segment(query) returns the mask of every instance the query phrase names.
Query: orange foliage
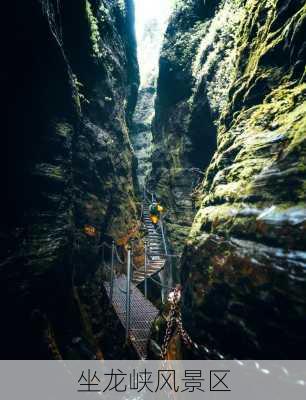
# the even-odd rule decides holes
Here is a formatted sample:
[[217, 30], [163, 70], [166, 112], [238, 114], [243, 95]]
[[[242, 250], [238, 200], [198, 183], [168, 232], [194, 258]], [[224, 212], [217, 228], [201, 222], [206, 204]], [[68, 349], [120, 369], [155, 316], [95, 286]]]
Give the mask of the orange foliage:
[[136, 232], [137, 234], [141, 226], [140, 222], [138, 222], [135, 226], [128, 230], [128, 231], [125, 236], [122, 237], [118, 239], [117, 240], [116, 242], [118, 246], [126, 246], [130, 240], [131, 239], [136, 236]]
[[97, 233], [97, 229], [94, 227], [89, 225], [85, 225], [84, 227], [84, 231], [86, 235], [91, 237], [95, 237]]

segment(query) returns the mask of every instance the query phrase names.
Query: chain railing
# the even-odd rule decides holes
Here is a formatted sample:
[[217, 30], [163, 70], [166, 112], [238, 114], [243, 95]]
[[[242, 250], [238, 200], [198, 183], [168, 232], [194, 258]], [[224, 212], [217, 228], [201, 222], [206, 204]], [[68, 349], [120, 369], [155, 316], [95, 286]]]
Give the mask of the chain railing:
[[[166, 358], [170, 341], [175, 329], [176, 328], [183, 342], [188, 348], [192, 347], [198, 351], [200, 347], [208, 354], [210, 350], [203, 346], [198, 346], [191, 338], [183, 326], [181, 310], [180, 309], [180, 299], [181, 295], [180, 288], [172, 283], [172, 259], [181, 257], [174, 254], [169, 254], [166, 234], [162, 219], [161, 218], [159, 226], [162, 238], [164, 250], [164, 254], [161, 253], [159, 256], [165, 259], [165, 271], [169, 273], [171, 278], [170, 284], [165, 284], [160, 282], [151, 275], [148, 274], [149, 257], [148, 244], [147, 240], [144, 241], [144, 296], [148, 299], [148, 281], [153, 282], [163, 289], [167, 291], [168, 298], [171, 303], [171, 307], [161, 353], [163, 359]], [[141, 243], [144, 239], [133, 239], [127, 251], [127, 259], [123, 261], [119, 254], [118, 248], [114, 240], [111, 245], [105, 242], [100, 245], [103, 249], [103, 263], [105, 266], [104, 253], [104, 247], [111, 249], [111, 265], [109, 269], [110, 273], [110, 303], [113, 303], [114, 290], [115, 286], [120, 292], [126, 296], [126, 306], [125, 315], [126, 321], [125, 325], [126, 335], [126, 341], [130, 336], [130, 325], [131, 309], [132, 283], [133, 271], [137, 269], [133, 259], [133, 256], [136, 243]], [[126, 287], [122, 288], [119, 283], [115, 266], [115, 259], [121, 266], [126, 264]], [[152, 200], [154, 200], [154, 193], [149, 192], [144, 187], [144, 201], [142, 208], [141, 217], [143, 217], [144, 205], [147, 198], [146, 193], [150, 194]], [[169, 272], [167, 266], [169, 264]], [[220, 358], [223, 356], [219, 354]]]
[[[171, 256], [169, 259], [168, 254], [168, 247], [167, 242], [165, 229], [163, 221], [163, 218], [161, 218], [160, 223], [162, 237], [164, 248], [166, 260], [165, 263], [165, 267], [166, 273], [168, 273], [169, 282], [169, 286], [172, 286], [173, 284], [173, 265]], [[169, 265], [169, 269], [168, 271], [168, 267]]]
[[208, 357], [216, 359], [225, 359], [224, 355], [217, 351], [213, 349], [209, 349], [205, 346], [199, 345], [194, 341], [193, 341], [183, 325], [182, 318], [181, 308], [180, 304], [181, 300], [181, 289], [177, 286], [169, 296], [169, 300], [171, 304], [170, 312], [168, 317], [164, 339], [161, 350], [161, 355], [162, 359], [166, 360], [170, 341], [176, 329], [185, 346], [189, 349], [193, 350], [198, 353], [205, 353]]
[[166, 331], [163, 344], [161, 349], [161, 353], [162, 359], [166, 359], [169, 345], [173, 332], [176, 320], [176, 316], [178, 307], [178, 304], [179, 290], [177, 289], [174, 290], [173, 302], [172, 302], [167, 324], [166, 329]]
[[[115, 287], [123, 294], [126, 296], [126, 324], [125, 328], [126, 330], [126, 340], [129, 340], [130, 328], [131, 300], [131, 284], [132, 264], [131, 249], [128, 249], [127, 254], [127, 272], [126, 287], [125, 289], [121, 287], [117, 278], [117, 273], [115, 267], [115, 257], [121, 265], [124, 263], [119, 256], [117, 247], [114, 240], [111, 245], [105, 242], [101, 243], [99, 247], [103, 249], [102, 250], [103, 258], [102, 257], [103, 266], [107, 268], [110, 272], [109, 296], [111, 305], [113, 304], [114, 290]], [[104, 255], [104, 247], [111, 249], [111, 264], [109, 268], [105, 262]]]
[[[162, 346], [161, 355], [163, 359], [166, 359], [169, 345], [172, 336], [176, 327], [179, 334], [184, 344], [188, 347], [193, 347], [198, 350], [199, 346], [193, 341], [183, 326], [182, 317], [180, 306], [180, 302], [181, 294], [179, 286], [174, 287], [172, 279], [173, 279], [173, 269], [172, 258], [177, 258], [180, 256], [173, 254], [169, 254], [168, 249], [167, 237], [164, 222], [163, 220], [165, 216], [160, 219], [159, 226], [159, 230], [161, 234], [163, 242], [164, 250], [165, 255], [163, 255], [166, 259], [165, 270], [168, 271], [167, 265], [169, 265], [170, 284], [168, 285], [158, 281], [152, 276], [149, 277], [149, 279], [163, 289], [168, 291], [168, 298], [171, 302], [171, 307], [170, 312], [167, 323], [166, 331], [163, 344]], [[146, 193], [148, 190], [144, 187], [144, 202], [147, 198]], [[152, 202], [156, 199], [152, 192], [148, 192], [150, 196], [151, 194]], [[145, 283], [147, 280], [145, 278]]]
[[[166, 258], [165, 269], [165, 270], [168, 274], [170, 278], [170, 285], [168, 286], [172, 287], [173, 283], [173, 266], [171, 257], [169, 257], [168, 248], [168, 244], [164, 222], [164, 219], [167, 214], [167, 212], [165, 215], [161, 217], [158, 226], [158, 231], [160, 231], [162, 238], [164, 250], [164, 255], [160, 255]], [[143, 191], [143, 199], [144, 203], [148, 200], [147, 195], [147, 193], [150, 197], [152, 202], [156, 201], [156, 197], [155, 193], [148, 190], [146, 186], [144, 186]], [[170, 255], [174, 257], [176, 256], [172, 255]], [[169, 267], [169, 272], [168, 269], [168, 265]]]
[[[149, 280], [161, 287], [169, 291], [169, 299], [171, 303], [170, 315], [167, 324], [166, 331], [162, 348], [162, 359], [166, 358], [170, 341], [175, 329], [176, 328], [184, 344], [189, 348], [194, 348], [197, 352], [204, 351], [209, 356], [221, 359], [225, 358], [220, 353], [213, 350], [210, 350], [206, 347], [197, 345], [191, 338], [183, 326], [182, 317], [180, 306], [180, 288], [163, 284], [151, 276], [146, 276], [145, 283], [145, 296], [147, 299], [147, 283]], [[104, 241], [99, 247], [104, 248], [105, 247], [112, 250], [111, 259], [111, 264], [109, 267], [104, 261], [104, 266], [111, 272], [110, 293], [110, 302], [113, 303], [113, 294], [115, 286], [126, 298], [126, 322], [125, 326], [126, 334], [126, 339], [128, 342], [130, 335], [131, 302], [133, 289], [131, 285], [132, 277], [132, 270], [136, 267], [132, 258], [132, 248], [128, 249], [127, 256], [127, 272], [126, 287], [125, 289], [120, 286], [115, 268], [115, 258], [118, 251], [117, 247], [114, 242], [110, 245]], [[145, 271], [147, 262], [145, 260]]]
[[115, 255], [117, 259], [117, 260], [122, 266], [124, 263], [124, 262], [119, 255], [118, 250], [116, 245], [115, 247]]

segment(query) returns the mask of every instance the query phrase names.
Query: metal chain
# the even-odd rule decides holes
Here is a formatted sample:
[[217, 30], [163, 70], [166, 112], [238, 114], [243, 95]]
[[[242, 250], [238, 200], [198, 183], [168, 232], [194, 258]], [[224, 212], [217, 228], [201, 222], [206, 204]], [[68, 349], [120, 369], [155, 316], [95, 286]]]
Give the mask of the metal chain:
[[177, 321], [179, 333], [184, 343], [187, 347], [191, 347], [193, 345], [197, 347], [198, 347], [192, 340], [189, 335], [185, 330], [183, 326], [181, 310], [179, 308], [178, 313], [178, 317]]
[[120, 292], [126, 295], [127, 293], [127, 291], [121, 288], [117, 279], [117, 276], [114, 280], [114, 285], [116, 285], [116, 286], [119, 290]]
[[117, 246], [115, 246], [115, 254], [119, 263], [122, 264], [124, 264], [124, 262], [120, 257], [118, 253]]
[[[171, 338], [175, 332], [175, 328], [177, 328], [177, 331], [181, 338], [183, 342], [188, 348], [193, 347], [198, 351], [202, 348], [208, 355], [213, 355], [220, 359], [224, 359], [224, 356], [217, 351], [211, 350], [204, 346], [199, 346], [194, 342], [186, 331], [183, 326], [181, 309], [180, 308], [180, 287], [172, 287], [164, 285], [156, 280], [151, 276], [147, 278], [158, 284], [161, 287], [169, 290], [173, 290], [173, 297], [166, 328], [165, 336], [161, 350], [161, 355], [163, 360], [166, 360], [167, 354], [168, 349]], [[120, 292], [126, 295], [128, 292], [120, 287], [117, 275], [115, 273], [114, 280], [114, 284]], [[116, 258], [120, 264], [124, 264], [124, 261], [119, 257], [117, 246], [114, 246]], [[173, 254], [162, 254], [166, 258], [179, 258], [180, 256]], [[108, 243], [104, 242], [98, 247], [107, 247], [112, 250], [112, 246], [108, 245]], [[160, 221], [161, 226], [157, 227], [163, 232], [160, 232], [164, 235], [161, 223]], [[135, 242], [141, 241], [143, 239], [134, 239]], [[135, 269], [135, 265], [132, 258], [132, 264]], [[133, 290], [131, 290], [131, 294], [133, 295]]]
[[[186, 331], [183, 326], [182, 320], [182, 316], [180, 306], [180, 290], [177, 286], [173, 293], [173, 298], [169, 316], [167, 323], [166, 331], [163, 344], [161, 353], [162, 359], [166, 359], [168, 347], [174, 330], [174, 325], [177, 325], [178, 332], [183, 342], [188, 348], [193, 347], [197, 350], [199, 350], [199, 346], [194, 342]], [[206, 352], [209, 350], [205, 348]], [[219, 357], [222, 358], [222, 355]]]
[[162, 359], [166, 359], [169, 343], [171, 339], [174, 325], [175, 325], [178, 305], [179, 288], [175, 288], [174, 293], [173, 301], [171, 307], [168, 321], [167, 322], [166, 332], [165, 335], [164, 340], [161, 351]]
[[208, 356], [213, 357], [217, 359], [225, 359], [224, 355], [214, 349], [209, 349], [205, 346], [201, 345], [201, 346], [194, 342], [186, 331], [183, 326], [182, 320], [182, 316], [179, 303], [179, 297], [180, 289], [176, 288], [174, 292], [173, 301], [170, 312], [169, 319], [167, 323], [167, 327], [161, 354], [162, 355], [162, 359], [166, 360], [167, 352], [168, 348], [171, 337], [174, 331], [173, 327], [176, 322], [178, 331], [178, 332], [182, 340], [186, 347], [193, 348], [197, 351], [203, 350]]

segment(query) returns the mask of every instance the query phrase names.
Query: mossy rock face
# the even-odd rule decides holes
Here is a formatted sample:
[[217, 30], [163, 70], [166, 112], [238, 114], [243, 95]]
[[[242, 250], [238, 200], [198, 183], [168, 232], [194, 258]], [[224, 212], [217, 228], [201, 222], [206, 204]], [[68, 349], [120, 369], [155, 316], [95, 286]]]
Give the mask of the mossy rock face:
[[[8, 4], [9, 14], [14, 16], [4, 30], [12, 32], [9, 46], [3, 49], [6, 59], [3, 74], [7, 81], [2, 90], [7, 99], [7, 114], [10, 122], [3, 132], [3, 138], [7, 139], [8, 145], [1, 146], [1, 159], [8, 158], [9, 162], [1, 169], [3, 182], [10, 181], [3, 191], [5, 203], [0, 234], [4, 244], [1, 250], [0, 292], [2, 304], [11, 304], [3, 313], [5, 325], [1, 332], [1, 340], [7, 345], [0, 352], [3, 359], [18, 358], [32, 359], [50, 357], [49, 344], [61, 357], [91, 358], [97, 353], [99, 344], [88, 324], [75, 285], [90, 284], [102, 260], [97, 247], [99, 241], [124, 238], [136, 225], [138, 206], [134, 190], [134, 158], [129, 139], [131, 117], [136, 101], [139, 80], [133, 24], [134, 18], [133, 1], [126, 0], [124, 10], [121, 1], [68, 0], [61, 2], [54, 0], [33, 1], [33, 6]], [[96, 229], [96, 237], [89, 237], [84, 229], [87, 225]], [[77, 347], [73, 342], [84, 343]], [[136, 228], [132, 235], [139, 234]], [[22, 330], [22, 345], [19, 339]]]
[[[168, 222], [170, 232], [178, 249], [186, 245], [182, 262], [183, 314], [185, 327], [196, 341], [229, 357], [254, 358], [306, 358], [302, 343], [306, 333], [304, 313], [306, 293], [305, 260], [306, 227], [305, 194], [305, 140], [306, 134], [305, 51], [306, 7], [303, 1], [244, 1], [224, 0], [212, 9], [209, 4], [199, 14], [197, 2], [182, 3], [175, 11], [167, 31], [162, 55], [155, 125], [152, 184], [171, 211]], [[199, 168], [205, 176], [198, 179], [194, 200], [197, 211], [193, 221], [190, 215], [189, 224], [178, 216], [185, 207], [179, 202], [190, 194], [190, 168]], [[174, 82], [179, 79], [183, 75], [185, 88], [180, 99], [172, 94]]]
[[241, 19], [245, 12], [242, 1], [208, 2], [189, 1], [191, 2], [177, 2], [166, 33], [161, 55], [156, 104], [156, 115], [153, 127], [153, 145], [151, 185], [169, 210], [171, 223], [179, 225], [185, 230], [186, 234], [179, 237], [169, 235], [173, 249], [179, 252], [185, 242], [196, 211], [195, 205], [198, 185], [203, 177], [203, 169], [209, 165], [217, 146], [217, 127], [215, 122], [227, 103], [229, 85], [235, 80], [234, 67], [236, 59], [235, 40]]

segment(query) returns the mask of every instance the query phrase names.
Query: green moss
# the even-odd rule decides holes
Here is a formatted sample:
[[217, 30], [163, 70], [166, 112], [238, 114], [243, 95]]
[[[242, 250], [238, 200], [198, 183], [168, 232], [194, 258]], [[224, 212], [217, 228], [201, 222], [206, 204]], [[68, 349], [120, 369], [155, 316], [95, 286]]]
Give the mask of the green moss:
[[125, 0], [118, 0], [119, 6], [119, 8], [122, 14], [125, 15], [126, 11], [126, 7]]
[[101, 39], [99, 29], [98, 21], [96, 17], [94, 15], [91, 4], [90, 4], [89, 0], [86, 0], [86, 12], [89, 25], [91, 34], [91, 40], [93, 55], [96, 58], [101, 58], [103, 55], [100, 46]]
[[90, 103], [88, 99], [87, 99], [83, 93], [84, 85], [80, 82], [75, 74], [72, 75], [73, 83], [77, 91], [77, 95], [79, 104], [81, 104], [81, 102], [89, 104]]
[[66, 138], [67, 138], [72, 135], [73, 131], [73, 127], [69, 124], [65, 122], [59, 122], [55, 124], [55, 130], [57, 134]]
[[62, 168], [59, 166], [54, 165], [46, 163], [41, 163], [43, 164], [39, 164], [35, 167], [34, 174], [38, 176], [42, 176], [47, 177], [54, 180], [63, 182], [64, 180], [65, 182], [65, 174]]

